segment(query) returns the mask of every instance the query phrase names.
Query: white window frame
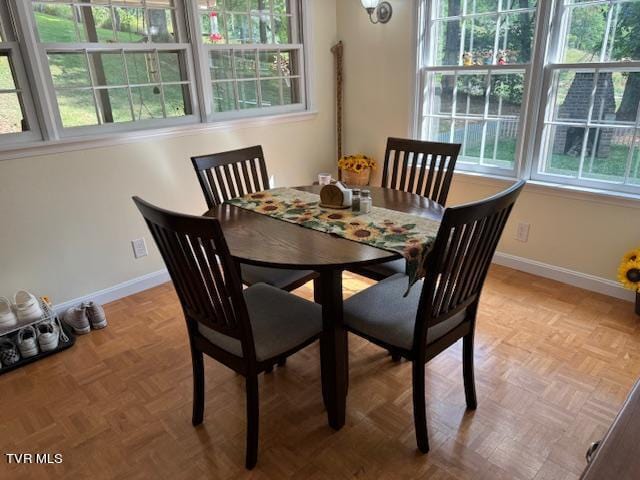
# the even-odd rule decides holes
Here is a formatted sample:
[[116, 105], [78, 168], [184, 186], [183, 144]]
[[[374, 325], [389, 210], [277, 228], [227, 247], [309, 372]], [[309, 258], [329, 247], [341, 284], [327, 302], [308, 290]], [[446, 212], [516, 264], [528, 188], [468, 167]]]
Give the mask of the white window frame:
[[[194, 132], [232, 128], [278, 122], [303, 121], [315, 116], [313, 98], [310, 94], [312, 80], [309, 50], [313, 33], [309, 19], [308, 0], [294, 0], [296, 11], [291, 13], [292, 29], [296, 27], [300, 44], [292, 45], [269, 44], [263, 46], [267, 51], [299, 49], [300, 70], [299, 75], [300, 103], [294, 105], [249, 109], [227, 115], [211, 113], [211, 83], [206, 47], [201, 40], [201, 29], [197, 0], [176, 0], [176, 32], [181, 43], [165, 44], [151, 42], [143, 44], [101, 43], [61, 43], [40, 44], [35, 27], [35, 19], [31, 0], [5, 0], [0, 5], [9, 9], [17, 30], [15, 42], [11, 41], [11, 50], [22, 54], [22, 58], [14, 55], [27, 116], [31, 131], [21, 133], [0, 135], [0, 160], [24, 157], [35, 151], [39, 154], [76, 150], [85, 145], [103, 146], [115, 139], [128, 142], [161, 136], [182, 135]], [[185, 50], [192, 114], [188, 116], [62, 128], [55, 92], [46, 55], [47, 48], [58, 50], [85, 50], [89, 53], [129, 50], [162, 50], [162, 45], [168, 51]], [[6, 51], [9, 47], [6, 42], [1, 45]], [[69, 3], [79, 3], [78, 0], [65, 0]]]
[[[35, 90], [42, 93], [45, 129], [44, 141], [77, 138], [105, 135], [112, 132], [123, 132], [192, 124], [200, 121], [198, 105], [196, 99], [197, 91], [192, 57], [191, 44], [186, 42], [164, 43], [147, 42], [143, 43], [92, 43], [86, 42], [52, 43], [40, 43], [36, 35], [37, 30], [32, 1], [15, 1], [14, 4], [21, 27], [26, 34], [24, 40], [25, 46], [35, 53], [30, 57], [35, 70], [41, 73], [34, 78]], [[191, 114], [180, 117], [163, 118], [117, 123], [100, 123], [96, 125], [71, 127], [63, 126], [47, 57], [48, 53], [61, 53], [65, 52], [89, 54], [95, 52], [122, 52], [125, 51], [182, 51], [185, 59], [187, 72], [187, 82], [190, 90]], [[174, 0], [175, 20], [174, 30], [178, 40], [188, 39], [188, 30], [183, 13], [183, 0]], [[82, 5], [76, 0], [68, 0], [75, 5]], [[92, 85], [96, 82], [92, 77]], [[91, 75], [91, 68], [87, 74]]]
[[[569, 71], [594, 73], [594, 87], [591, 94], [589, 111], [592, 110], [595, 98], [597, 78], [599, 72], [619, 72], [640, 71], [640, 61], [626, 62], [615, 62], [563, 63], [562, 57], [566, 43], [570, 18], [569, 9], [576, 7], [566, 5], [561, 1], [556, 1], [553, 7], [553, 18], [557, 19], [550, 35], [546, 61], [542, 73], [542, 90], [545, 94], [545, 108], [541, 110], [537, 122], [530, 177], [534, 180], [557, 183], [584, 188], [609, 190], [620, 193], [640, 194], [640, 185], [633, 185], [625, 183], [629, 177], [633, 156], [640, 147], [638, 135], [640, 127], [640, 106], [634, 125], [608, 124], [603, 122], [593, 123], [589, 120], [584, 123], [580, 122], [573, 125], [567, 121], [554, 122], [553, 117], [557, 85], [554, 81], [556, 73], [560, 71]], [[555, 124], [591, 128], [595, 127], [616, 129], [621, 128], [634, 130], [623, 182], [604, 180], [591, 180], [581, 177], [585, 160], [581, 153], [579, 172], [577, 177], [546, 173], [543, 166], [550, 160], [549, 151], [550, 143], [547, 138], [551, 130], [550, 126]], [[595, 0], [574, 5], [596, 5], [617, 3], [610, 0]], [[613, 9], [608, 14], [606, 31], [602, 49], [607, 47], [607, 40]], [[587, 143], [589, 134], [584, 134], [583, 144]]]
[[[201, 94], [202, 102], [201, 106], [208, 122], [249, 118], [303, 112], [309, 110], [308, 93], [309, 88], [308, 79], [308, 67], [306, 51], [308, 42], [307, 5], [307, 0], [291, 0], [291, 38], [298, 43], [282, 44], [248, 44], [206, 44], [201, 41], [203, 35], [200, 20], [200, 13], [198, 1], [193, 0], [190, 12], [194, 20], [191, 22], [193, 38], [198, 52], [202, 90]], [[214, 112], [212, 86], [214, 82], [209, 67], [210, 51], [231, 51], [235, 69], [235, 51], [244, 50], [255, 50], [257, 55], [262, 51], [296, 51], [300, 70], [294, 77], [298, 79], [300, 93], [300, 102], [293, 104], [223, 112]], [[258, 101], [260, 101], [260, 72], [258, 67], [256, 79], [258, 86]], [[237, 77], [234, 73], [232, 82], [236, 88]]]
[[[545, 126], [553, 109], [553, 80], [555, 71], [565, 69], [629, 71], [640, 71], [640, 61], [628, 62], [610, 62], [571, 64], [563, 64], [558, 62], [563, 46], [559, 39], [566, 39], [567, 16], [563, 14], [564, 0], [538, 0], [531, 61], [527, 68], [520, 121], [520, 136], [513, 170], [485, 168], [458, 162], [457, 170], [504, 178], [525, 178], [541, 184], [585, 191], [640, 198], [640, 185], [626, 185], [618, 182], [596, 181], [541, 173], [540, 168], [545, 162], [548, 143], [544, 142]], [[474, 70], [487, 71], [488, 65], [477, 66], [430, 67], [435, 43], [432, 12], [438, 2], [430, 0], [420, 0], [418, 5], [417, 54], [417, 70], [416, 91], [412, 125], [414, 136], [421, 137], [423, 110], [425, 106], [425, 89], [428, 73], [434, 71], [439, 72], [449, 70], [470, 72]], [[635, 125], [636, 131], [629, 157], [640, 147], [640, 109]], [[611, 0], [593, 0], [588, 3], [605, 3]], [[609, 128], [609, 124], [599, 123], [596, 126]], [[498, 67], [514, 68], [513, 64]]]
[[[4, 42], [0, 41], [0, 52], [7, 54], [16, 80], [15, 90], [7, 90], [6, 93], [15, 92], [19, 92], [22, 102], [23, 114], [29, 126], [29, 130], [25, 132], [17, 132], [0, 134], [0, 141], [4, 144], [11, 146], [17, 146], [29, 144], [39, 140], [42, 138], [39, 128], [39, 124], [35, 106], [32, 99], [29, 82], [24, 65], [19, 40], [20, 36], [6, 2], [0, 5], [0, 27], [5, 35]], [[5, 91], [0, 89], [0, 93]]]
[[[513, 177], [519, 176], [522, 168], [523, 151], [525, 147], [524, 137], [527, 106], [526, 100], [531, 92], [531, 76], [536, 42], [532, 43], [532, 58], [528, 64], [491, 64], [467, 66], [459, 65], [435, 65], [435, 60], [437, 41], [437, 30], [435, 26], [437, 22], [442, 22], [442, 18], [435, 15], [434, 10], [440, 3], [429, 0], [420, 1], [419, 24], [418, 75], [418, 100], [415, 110], [417, 117], [414, 127], [414, 134], [422, 139], [425, 128], [425, 122], [432, 118], [452, 119], [452, 131], [457, 120], [463, 121], [467, 120], [474, 121], [480, 120], [484, 121], [483, 132], [487, 127], [487, 120], [500, 122], [505, 116], [488, 115], [488, 109], [491, 79], [492, 75], [513, 73], [524, 75], [523, 92], [523, 100], [518, 121], [518, 130], [514, 161], [512, 168], [506, 168], [476, 163], [464, 162], [464, 144], [456, 167], [466, 171]], [[486, 74], [485, 112], [481, 115], [468, 115], [456, 113], [456, 96], [458, 75]], [[430, 76], [438, 73], [455, 76], [453, 96], [452, 111], [450, 115], [441, 115], [425, 112], [433, 102], [426, 103], [425, 91], [429, 89]], [[465, 9], [460, 15], [447, 17], [449, 21], [457, 19], [461, 20], [486, 16], [497, 16], [501, 14], [516, 14], [530, 11], [532, 9], [521, 9], [501, 10], [484, 13], [468, 14], [466, 10], [466, 2], [462, 2]], [[464, 52], [464, 43], [460, 41], [460, 58]], [[535, 14], [535, 27], [537, 27], [538, 10]], [[484, 150], [484, 134], [480, 152]], [[500, 36], [498, 27], [495, 35]], [[427, 39], [426, 42], [419, 39]]]
[[[74, 43], [72, 48], [63, 44], [51, 43], [44, 44], [41, 54], [43, 62], [48, 62], [47, 57], [48, 53], [80, 53], [85, 55], [87, 64], [89, 66], [89, 55], [93, 53], [118, 53], [122, 54], [140, 52], [151, 52], [155, 55], [164, 52], [183, 52], [187, 71], [187, 82], [164, 82], [160, 84], [161, 95], [163, 95], [163, 85], [185, 84], [189, 86], [191, 113], [180, 117], [170, 117], [128, 121], [130, 122], [100, 123], [96, 125], [64, 127], [62, 121], [57, 101], [52, 103], [51, 109], [55, 115], [56, 129], [61, 133], [61, 137], [91, 135], [103, 133], [108, 129], [115, 132], [120, 131], [139, 130], [192, 124], [199, 122], [198, 106], [195, 98], [196, 94], [192, 61], [188, 54], [190, 44], [176, 43], [169, 47], [163, 47], [159, 48], [153, 44], [129, 44], [125, 47], [120, 44], [109, 44], [105, 45], [92, 43]], [[157, 84], [136, 84], [130, 82], [124, 85], [95, 86], [96, 80], [90, 67], [87, 74], [91, 77], [92, 86], [70, 88], [70, 90], [81, 90], [92, 91], [95, 98], [97, 90], [111, 88], [132, 88], [153, 86]], [[46, 88], [55, 96], [56, 87], [50, 74], [46, 79]], [[163, 99], [162, 105], [164, 110], [166, 105]], [[100, 115], [96, 112], [96, 118], [100, 120]], [[97, 109], [97, 99], [93, 98]], [[125, 63], [123, 68], [127, 68]]]

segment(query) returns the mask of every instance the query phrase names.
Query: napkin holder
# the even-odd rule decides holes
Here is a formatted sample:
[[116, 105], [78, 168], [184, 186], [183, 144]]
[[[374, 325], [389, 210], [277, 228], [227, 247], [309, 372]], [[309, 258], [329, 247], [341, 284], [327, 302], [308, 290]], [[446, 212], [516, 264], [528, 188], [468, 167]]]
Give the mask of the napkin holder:
[[320, 192], [320, 197], [321, 201], [319, 206], [323, 208], [334, 209], [343, 209], [350, 208], [352, 197], [352, 191], [344, 186], [341, 182], [336, 182], [336, 183], [323, 186]]

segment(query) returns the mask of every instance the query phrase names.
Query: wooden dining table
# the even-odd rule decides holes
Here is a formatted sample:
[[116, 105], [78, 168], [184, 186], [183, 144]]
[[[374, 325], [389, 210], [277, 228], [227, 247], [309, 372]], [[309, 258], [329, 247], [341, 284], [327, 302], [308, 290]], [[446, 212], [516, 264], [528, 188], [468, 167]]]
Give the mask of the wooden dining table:
[[[232, 256], [240, 263], [266, 267], [316, 271], [320, 274], [314, 285], [316, 299], [322, 306], [323, 333], [320, 340], [321, 360], [322, 392], [330, 426], [337, 430], [344, 426], [348, 385], [348, 357], [347, 334], [343, 322], [342, 272], [369, 265], [387, 262], [401, 258], [399, 254], [300, 226], [228, 204], [221, 204], [209, 210], [205, 215], [214, 217], [219, 220]], [[407, 213], [440, 221], [444, 212], [444, 207], [424, 197], [388, 188], [370, 187], [374, 206]], [[319, 194], [321, 186], [300, 186], [295, 189]]]

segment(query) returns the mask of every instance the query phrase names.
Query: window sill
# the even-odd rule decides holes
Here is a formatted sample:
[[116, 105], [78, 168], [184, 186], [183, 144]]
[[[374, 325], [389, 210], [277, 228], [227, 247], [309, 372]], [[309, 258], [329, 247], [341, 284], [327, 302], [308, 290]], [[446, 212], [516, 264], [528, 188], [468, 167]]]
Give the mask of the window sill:
[[83, 137], [76, 137], [53, 141], [39, 141], [35, 143], [0, 146], [0, 161], [29, 157], [47, 155], [88, 149], [105, 147], [167, 137], [180, 137], [221, 130], [230, 130], [268, 126], [276, 124], [288, 123], [312, 120], [318, 115], [317, 111], [307, 110], [301, 112], [273, 115], [269, 115], [210, 123], [199, 123], [156, 129], [147, 129], [135, 131], [118, 133], [108, 133]]
[[[525, 191], [535, 194], [560, 197], [573, 200], [584, 201], [630, 208], [640, 209], [640, 195], [615, 192], [604, 190], [573, 186], [537, 180], [527, 180]], [[494, 186], [505, 187], [510, 183], [514, 182], [516, 178], [481, 173], [461, 171], [456, 171], [455, 175], [456, 179], [464, 183], [468, 183], [485, 186]]]

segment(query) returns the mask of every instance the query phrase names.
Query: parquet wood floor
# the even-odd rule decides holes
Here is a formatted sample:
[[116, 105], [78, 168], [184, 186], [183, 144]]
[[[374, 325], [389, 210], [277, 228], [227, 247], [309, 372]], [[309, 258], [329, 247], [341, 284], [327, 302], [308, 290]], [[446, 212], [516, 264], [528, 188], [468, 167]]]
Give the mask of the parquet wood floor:
[[[169, 284], [106, 305], [110, 327], [79, 338], [75, 348], [0, 377], [0, 453], [63, 453], [61, 465], [8, 465], [5, 455], [0, 460], [0, 479], [240, 479], [328, 479], [371, 478], [382, 479], [427, 478], [435, 480], [472, 479], [574, 480], [583, 469], [586, 447], [604, 434], [640, 371], [640, 320], [633, 314], [631, 304], [498, 266], [492, 268], [480, 307], [476, 347], [477, 411], [465, 412], [459, 344], [427, 365], [427, 402], [432, 451], [426, 456], [417, 453], [412, 420], [410, 363], [394, 364], [382, 350], [355, 337], [350, 337], [350, 387], [346, 425], [339, 433], [329, 429], [321, 398], [318, 345], [313, 345], [291, 358], [286, 366], [260, 378], [261, 418], [259, 464], [253, 472], [244, 471], [244, 398], [242, 378], [207, 358], [206, 365], [206, 406], [204, 426], [196, 429], [191, 426], [191, 367], [184, 324], [175, 294]], [[345, 296], [366, 287], [369, 281], [350, 275], [345, 279]], [[296, 292], [311, 299], [312, 286], [304, 286]]]

